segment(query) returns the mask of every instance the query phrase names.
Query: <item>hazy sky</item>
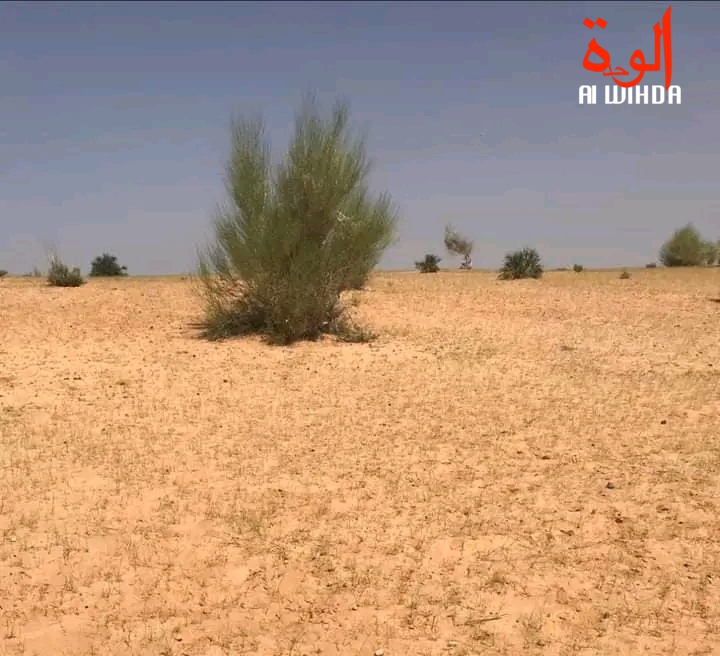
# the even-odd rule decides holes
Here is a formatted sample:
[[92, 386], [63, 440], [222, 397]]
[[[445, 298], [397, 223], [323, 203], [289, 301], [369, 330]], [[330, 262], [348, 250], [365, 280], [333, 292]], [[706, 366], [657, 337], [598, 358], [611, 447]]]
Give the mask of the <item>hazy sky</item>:
[[[605, 80], [581, 67], [588, 43], [593, 36], [624, 68], [636, 47], [653, 59], [653, 24], [660, 21], [668, 3], [442, 3], [397, 2], [125, 3], [4, 2], [0, 11], [0, 267], [20, 274], [44, 264], [43, 245], [56, 246], [68, 264], [88, 269], [93, 257], [109, 249], [135, 274], [182, 272], [194, 268], [196, 247], [208, 236], [212, 208], [223, 199], [223, 168], [227, 152], [230, 115], [263, 111], [277, 151], [284, 149], [302, 93], [315, 89], [327, 109], [339, 95], [349, 98], [357, 125], [368, 130], [370, 151], [377, 163], [374, 184], [390, 191], [401, 212], [399, 242], [381, 263], [388, 268], [407, 268], [427, 251], [442, 254], [443, 225], [450, 221], [476, 242], [475, 267], [499, 267], [504, 250], [529, 245], [537, 247], [548, 266], [633, 266], [654, 260], [661, 242], [677, 227], [691, 220], [709, 238], [720, 239], [720, 3], [672, 3], [673, 82], [682, 88], [682, 105], [579, 106], [578, 86], [596, 83], [601, 96]], [[584, 28], [585, 17], [609, 21], [606, 30]], [[647, 84], [664, 84], [663, 71], [645, 74]]]

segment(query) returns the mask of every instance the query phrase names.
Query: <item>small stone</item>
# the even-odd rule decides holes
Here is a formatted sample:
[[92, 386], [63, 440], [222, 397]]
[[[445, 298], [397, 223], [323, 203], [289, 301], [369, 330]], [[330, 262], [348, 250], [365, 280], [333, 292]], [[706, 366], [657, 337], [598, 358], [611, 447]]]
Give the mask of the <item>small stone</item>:
[[615, 484], [611, 481], [608, 481], [606, 485], [606, 488], [609, 489], [613, 489], [615, 488]]
[[352, 610], [358, 610], [358, 606], [357, 604], [353, 604], [352, 606]]
[[660, 421], [660, 424], [663, 425], [667, 424], [667, 420], [664, 419]]
[[374, 651], [374, 656], [384, 656], [384, 650], [382, 649], [378, 649]]

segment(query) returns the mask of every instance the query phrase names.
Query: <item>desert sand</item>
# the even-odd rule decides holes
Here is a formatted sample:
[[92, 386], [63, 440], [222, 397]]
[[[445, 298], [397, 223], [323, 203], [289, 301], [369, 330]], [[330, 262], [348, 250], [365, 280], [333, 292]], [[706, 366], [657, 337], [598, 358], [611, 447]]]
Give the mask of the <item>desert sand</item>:
[[619, 271], [551, 272], [539, 281], [500, 282], [489, 272], [379, 273], [356, 295], [358, 320], [380, 334], [370, 345], [323, 341], [275, 348], [253, 338], [211, 343], [198, 338], [193, 325], [201, 310], [188, 279], [96, 279], [77, 289], [48, 288], [41, 279], [0, 279], [0, 655], [339, 655], [695, 654], [720, 652], [720, 269], [686, 270], [633, 270], [630, 280], [619, 280]]

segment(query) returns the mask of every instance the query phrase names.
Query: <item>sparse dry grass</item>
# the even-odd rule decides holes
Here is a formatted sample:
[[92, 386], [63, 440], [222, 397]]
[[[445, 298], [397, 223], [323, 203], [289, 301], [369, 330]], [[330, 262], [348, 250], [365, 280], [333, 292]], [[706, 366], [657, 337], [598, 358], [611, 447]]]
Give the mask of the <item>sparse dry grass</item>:
[[162, 654], [363, 655], [508, 654], [712, 654], [720, 642], [720, 304], [720, 270], [641, 270], [621, 281], [616, 272], [548, 273], [542, 281], [499, 282], [486, 273], [397, 274], [376, 276], [357, 311], [383, 337], [370, 346], [324, 342], [272, 349], [255, 340], [209, 343], [196, 339], [188, 328], [199, 310], [186, 280], [93, 280], [80, 289], [55, 289], [33, 280], [2, 280], [0, 287], [0, 654]]

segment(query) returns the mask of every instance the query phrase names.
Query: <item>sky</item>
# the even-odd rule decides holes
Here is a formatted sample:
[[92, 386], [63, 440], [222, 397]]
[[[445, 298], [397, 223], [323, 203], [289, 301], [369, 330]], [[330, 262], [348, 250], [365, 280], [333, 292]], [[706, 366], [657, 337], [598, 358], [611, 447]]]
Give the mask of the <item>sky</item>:
[[[653, 61], [653, 25], [661, 21], [667, 2], [526, 3], [446, 2], [80, 2], [3, 2], [0, 9], [0, 268], [21, 274], [45, 265], [45, 249], [56, 248], [67, 264], [88, 270], [92, 258], [109, 250], [135, 275], [182, 273], [195, 269], [197, 248], [211, 239], [212, 210], [225, 200], [224, 179], [231, 117], [261, 112], [266, 119], [274, 151], [281, 154], [291, 136], [296, 111], [305, 92], [315, 92], [327, 111], [338, 97], [350, 100], [353, 124], [367, 133], [369, 154], [376, 163], [371, 188], [389, 191], [400, 213], [398, 241], [385, 255], [380, 268], [407, 269], [427, 252], [439, 253], [447, 267], [461, 263], [443, 252], [443, 230], [448, 222], [475, 242], [475, 268], [498, 268], [506, 251], [527, 246], [537, 247], [548, 268], [582, 263], [587, 267], [641, 266], [656, 259], [659, 247], [675, 229], [691, 221], [708, 239], [720, 239], [720, 2], [672, 3], [672, 83], [681, 87], [682, 105], [605, 105], [602, 100], [605, 78], [582, 67], [592, 37], [611, 54], [613, 65], [625, 66], [638, 47]], [[577, 92], [582, 84], [598, 84], [598, 105], [579, 105]], [[646, 73], [643, 84], [664, 85], [664, 69]], [[584, 27], [584, 18], [607, 20], [606, 29]]]

